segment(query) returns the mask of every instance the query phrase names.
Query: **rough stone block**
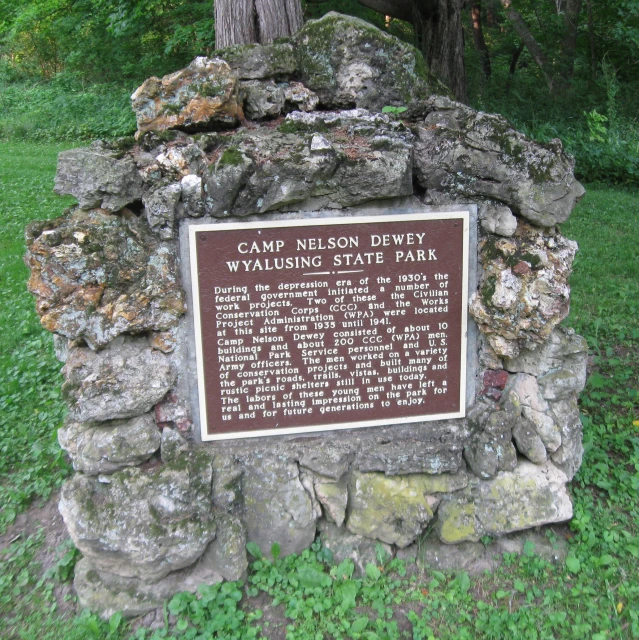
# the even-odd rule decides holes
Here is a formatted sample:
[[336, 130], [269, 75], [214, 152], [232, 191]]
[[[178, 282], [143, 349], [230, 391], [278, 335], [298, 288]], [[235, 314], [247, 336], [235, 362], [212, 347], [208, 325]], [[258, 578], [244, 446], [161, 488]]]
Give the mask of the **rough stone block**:
[[520, 222], [516, 236], [509, 238], [486, 237], [480, 244], [480, 257], [484, 271], [479, 291], [472, 295], [469, 309], [480, 330], [487, 338], [496, 353], [514, 363], [521, 351], [531, 351], [537, 349], [549, 339], [554, 329], [568, 314], [570, 289], [568, 283], [577, 244], [565, 238], [555, 230], [542, 230]]
[[456, 494], [440, 505], [437, 515], [436, 531], [441, 541], [450, 544], [468, 541], [479, 541], [483, 535], [498, 535], [546, 524], [565, 521], [572, 517], [572, 504], [565, 487], [568, 477], [550, 462], [540, 466], [521, 460], [514, 471], [499, 473], [493, 480], [473, 482], [465, 491]]
[[320, 19], [308, 21], [295, 36], [298, 68], [302, 82], [319, 96], [321, 105], [326, 108], [349, 108], [354, 106], [380, 111], [385, 106], [407, 106], [410, 113], [417, 112], [424, 106], [419, 103], [435, 89], [446, 90], [435, 81], [429, 81], [427, 68], [420, 52], [413, 47], [379, 30], [363, 20], [330, 12]]
[[81, 209], [101, 208], [113, 212], [118, 211], [130, 204], [141, 199], [143, 191], [142, 179], [134, 162], [129, 158], [119, 158], [117, 154], [96, 142], [91, 147], [74, 149], [59, 152], [54, 191], [60, 195], [71, 195], [77, 199]]
[[[362, 109], [338, 114], [293, 112], [279, 128], [245, 132], [237, 137], [233, 145], [227, 146], [208, 170], [204, 178], [205, 208], [207, 214], [217, 217], [263, 213], [289, 207], [318, 196], [335, 208], [352, 206], [376, 199], [412, 194], [412, 134], [401, 125], [391, 122], [386, 116], [370, 114]], [[321, 148], [313, 147], [313, 140], [319, 131], [328, 144]]]
[[149, 459], [160, 447], [161, 435], [151, 414], [145, 414], [139, 417], [127, 420], [115, 420], [97, 425], [89, 424], [68, 423], [57, 432], [60, 445], [71, 457], [74, 469], [89, 475], [94, 475], [113, 472], [126, 467], [136, 466]]
[[314, 508], [313, 501], [302, 484], [297, 464], [283, 459], [256, 457], [246, 462], [241, 491], [244, 505], [243, 519], [246, 526], [248, 540], [257, 543], [265, 554], [269, 553], [273, 543], [279, 543], [283, 557], [292, 553], [299, 553], [309, 546], [315, 538], [317, 513]]
[[136, 468], [116, 472], [112, 475], [95, 477], [78, 474], [66, 482], [61, 493], [59, 509], [75, 545], [96, 569], [128, 578], [137, 578], [148, 583], [160, 580], [172, 572], [193, 564], [203, 553], [216, 532], [210, 498], [212, 471], [210, 459], [204, 454], [186, 453], [177, 461], [147, 470]]
[[179, 281], [176, 250], [174, 245], [160, 242], [154, 237], [145, 221], [132, 215], [110, 215], [99, 209], [90, 212], [78, 211], [51, 221], [32, 223], [27, 230], [27, 252], [25, 260], [31, 271], [28, 288], [37, 298], [36, 307], [44, 328], [73, 340], [82, 338], [94, 349], [102, 348], [122, 333], [137, 333], [149, 330], [163, 331], [175, 326], [185, 311], [185, 297]]
[[[439, 503], [439, 499], [432, 495], [434, 489], [440, 491], [447, 482], [441, 478], [423, 474], [419, 474], [397, 477], [391, 477], [378, 473], [366, 473], [354, 472], [351, 477], [349, 488], [349, 503], [346, 527], [352, 533], [379, 540], [389, 544], [395, 544], [401, 548], [410, 545], [433, 517], [433, 512]], [[454, 476], [448, 479], [455, 486]]]
[[241, 112], [237, 88], [237, 78], [229, 66], [224, 60], [217, 58], [198, 57], [187, 67], [161, 79], [153, 77], [145, 81], [131, 96], [132, 106], [137, 120], [138, 134], [148, 131], [162, 131], [170, 129], [195, 130], [204, 130], [214, 128], [226, 128], [236, 125]]
[[536, 225], [550, 227], [566, 220], [575, 204], [586, 192], [573, 175], [574, 160], [563, 152], [561, 143], [557, 138], [545, 146], [537, 143], [513, 129], [503, 116], [479, 112], [440, 96], [430, 98], [430, 113], [418, 133], [415, 149], [415, 163], [418, 180], [425, 188], [471, 198], [491, 198], [510, 207], [514, 212]]
[[102, 351], [96, 353], [87, 348], [78, 347], [71, 349], [63, 370], [66, 381], [62, 388], [69, 404], [69, 419], [76, 422], [98, 422], [130, 418], [146, 413], [164, 397], [175, 381], [174, 369], [168, 357], [148, 346], [146, 338], [128, 339], [119, 338]]

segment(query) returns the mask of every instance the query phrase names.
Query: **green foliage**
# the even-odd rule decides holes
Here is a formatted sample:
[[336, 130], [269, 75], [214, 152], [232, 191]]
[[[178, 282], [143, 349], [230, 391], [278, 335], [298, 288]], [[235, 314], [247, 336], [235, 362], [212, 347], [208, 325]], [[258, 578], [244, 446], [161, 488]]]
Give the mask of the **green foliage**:
[[56, 438], [56, 428], [61, 425], [66, 410], [60, 396], [61, 378], [59, 371], [61, 365], [54, 357], [51, 337], [42, 330], [35, 312], [33, 297], [25, 289], [28, 271], [22, 259], [25, 250], [23, 240], [24, 227], [30, 220], [60, 215], [71, 199], [62, 199], [52, 194], [52, 180], [57, 152], [62, 146], [0, 145], [0, 210], [3, 216], [0, 231], [0, 295], [5, 302], [0, 308], [0, 447], [0, 532], [36, 497], [46, 499], [68, 474], [69, 469]]
[[130, 102], [130, 95], [136, 86], [106, 85], [92, 85], [84, 86], [71, 76], [65, 74], [57, 76], [50, 82], [23, 81], [19, 83], [0, 85], [0, 140], [26, 140], [48, 142], [64, 140], [78, 141], [99, 138], [111, 138], [129, 135], [135, 131], [136, 125]]
[[197, 55], [212, 52], [214, 41], [213, 13], [210, 1], [201, 0], [0, 0], [0, 54], [5, 75], [11, 78], [52, 78], [64, 70], [85, 83], [120, 82], [124, 79], [139, 83], [150, 75], [161, 75], [184, 65]]

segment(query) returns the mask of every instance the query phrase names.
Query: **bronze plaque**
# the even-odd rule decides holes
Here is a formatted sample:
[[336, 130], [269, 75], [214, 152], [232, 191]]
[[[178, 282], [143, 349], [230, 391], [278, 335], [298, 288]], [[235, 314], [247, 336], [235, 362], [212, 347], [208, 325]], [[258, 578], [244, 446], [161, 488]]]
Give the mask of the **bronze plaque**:
[[312, 219], [273, 222], [191, 225], [190, 238], [202, 440], [211, 440], [393, 424], [462, 417], [465, 409], [466, 346], [469, 213], [458, 212]]

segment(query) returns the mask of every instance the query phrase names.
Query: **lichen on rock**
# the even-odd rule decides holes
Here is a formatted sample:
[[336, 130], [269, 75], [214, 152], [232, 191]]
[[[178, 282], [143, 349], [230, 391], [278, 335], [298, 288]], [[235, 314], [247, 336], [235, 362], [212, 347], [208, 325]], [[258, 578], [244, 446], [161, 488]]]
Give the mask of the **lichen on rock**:
[[66, 380], [62, 389], [69, 405], [69, 420], [88, 423], [131, 418], [146, 413], [165, 396], [175, 381], [175, 371], [169, 357], [149, 347], [145, 338], [118, 338], [105, 349], [97, 353], [85, 347], [76, 347], [70, 350], [63, 372]]
[[347, 108], [358, 107], [379, 111], [385, 106], [407, 107], [410, 115], [423, 109], [423, 101], [434, 89], [446, 92], [445, 87], [429, 76], [423, 57], [417, 49], [357, 18], [331, 12], [317, 20], [309, 20], [295, 36], [297, 63], [301, 81], [319, 96], [320, 104], [325, 108]]
[[31, 271], [28, 288], [37, 298], [36, 305], [43, 327], [73, 340], [82, 338], [94, 349], [102, 348], [119, 335], [125, 333], [138, 333], [149, 330], [162, 331], [175, 326], [185, 310], [185, 301], [177, 270], [176, 246], [157, 241], [145, 221], [131, 214], [111, 215], [103, 210], [77, 210], [54, 220], [33, 223], [26, 229], [27, 251], [25, 260]]
[[422, 125], [418, 127], [415, 148], [416, 177], [425, 188], [471, 199], [490, 198], [506, 205], [519, 215], [536, 225], [549, 228], [567, 219], [576, 203], [585, 191], [573, 174], [574, 160], [565, 154], [558, 139], [546, 145], [539, 144], [512, 128], [502, 116], [479, 112], [441, 96], [432, 96], [429, 100], [429, 114]]
[[59, 508], [74, 544], [95, 568], [121, 576], [141, 579], [148, 583], [159, 580], [172, 572], [193, 564], [204, 552], [209, 543], [215, 536], [216, 528], [210, 501], [212, 467], [209, 457], [189, 451], [176, 461], [146, 470], [140, 468], [128, 469], [106, 476], [95, 477], [78, 474], [64, 484], [61, 494]]
[[483, 276], [479, 291], [473, 294], [470, 303], [470, 313], [496, 353], [500, 356], [515, 359], [522, 349], [534, 350], [549, 338], [553, 330], [568, 314], [570, 289], [568, 281], [577, 247], [575, 242], [567, 239], [555, 230], [544, 230], [521, 222], [512, 238], [488, 236], [480, 242], [480, 257], [483, 267]]
[[380, 473], [366, 473], [354, 472], [351, 476], [349, 491], [349, 503], [346, 527], [352, 533], [379, 540], [403, 548], [412, 543], [432, 518], [440, 499], [432, 494], [443, 487], [437, 485], [433, 486], [433, 479], [430, 475], [419, 474], [397, 477], [390, 477]]
[[[412, 194], [412, 135], [403, 125], [391, 122], [386, 116], [370, 114], [363, 110], [340, 113], [309, 113], [295, 112], [289, 115], [278, 129], [264, 129], [238, 134], [231, 145], [224, 148], [216, 162], [211, 164], [204, 178], [205, 209], [208, 214], [217, 217], [236, 215], [240, 216], [290, 208], [311, 199], [321, 200], [333, 207], [348, 207], [376, 199]], [[318, 128], [327, 143], [320, 147], [312, 144]]]
[[484, 535], [501, 534], [556, 522], [562, 522], [572, 517], [572, 505], [565, 486], [568, 479], [566, 475], [549, 462], [541, 466], [522, 460], [513, 471], [499, 473], [494, 479], [486, 481], [476, 480], [464, 491], [456, 493], [439, 506], [436, 527], [437, 534], [442, 542], [453, 544], [465, 541], [478, 541]]
[[142, 178], [131, 158], [125, 157], [98, 141], [87, 148], [81, 148], [64, 151], [59, 153], [54, 191], [60, 195], [73, 195], [78, 201], [80, 208], [87, 209], [99, 207], [111, 212], [115, 212], [141, 199], [143, 191]]
[[131, 466], [136, 466], [148, 460], [160, 447], [161, 435], [150, 413], [128, 420], [117, 420], [96, 424], [68, 423], [57, 432], [60, 445], [71, 457], [74, 469], [89, 475], [109, 473]]
[[187, 67], [161, 79], [153, 77], [145, 81], [131, 96], [132, 105], [137, 120], [138, 134], [148, 131], [163, 131], [169, 129], [179, 129], [186, 130], [233, 127], [238, 122], [241, 112], [241, 107], [238, 95], [237, 78], [227, 63], [219, 58], [198, 57]]

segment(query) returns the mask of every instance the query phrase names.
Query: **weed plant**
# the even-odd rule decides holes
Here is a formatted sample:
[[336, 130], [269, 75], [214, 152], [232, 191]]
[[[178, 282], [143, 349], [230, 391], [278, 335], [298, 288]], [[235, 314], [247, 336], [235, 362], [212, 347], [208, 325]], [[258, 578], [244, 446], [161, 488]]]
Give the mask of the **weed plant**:
[[[67, 543], [58, 550], [58, 561], [44, 574], [36, 559], [44, 540], [42, 532], [17, 539], [0, 553], [0, 638], [30, 640], [195, 640], [285, 637], [289, 640], [351, 639], [356, 640], [435, 639], [596, 640], [639, 638], [639, 334], [639, 256], [635, 246], [639, 231], [639, 194], [602, 186], [590, 190], [561, 231], [580, 242], [572, 280], [572, 311], [567, 323], [587, 338], [592, 355], [588, 381], [581, 403], [585, 451], [583, 465], [570, 487], [575, 507], [566, 562], [551, 564], [536, 554], [533, 543], [525, 544], [523, 555], [505, 554], [500, 570], [472, 578], [465, 572], [445, 573], [387, 558], [381, 548], [362, 576], [356, 576], [350, 559], [336, 564], [330, 552], [318, 543], [298, 556], [281, 558], [276, 544], [266, 558], [255, 545], [248, 545], [251, 561], [247, 581], [201, 586], [196, 594], [179, 593], [166, 604], [160, 629], [130, 627], [118, 613], [105, 622], [87, 611], [76, 617], [58, 617], [55, 585], [70, 578], [78, 553]], [[24, 225], [32, 218], [59, 215], [68, 201], [50, 195], [57, 147], [14, 143], [0, 148], [1, 286], [3, 295], [0, 363], [0, 525], [3, 529], [34, 499], [47, 498], [69, 471], [54, 436], [65, 412], [58, 391], [61, 381], [49, 338], [39, 327], [31, 297], [24, 289], [27, 272], [22, 263]]]

